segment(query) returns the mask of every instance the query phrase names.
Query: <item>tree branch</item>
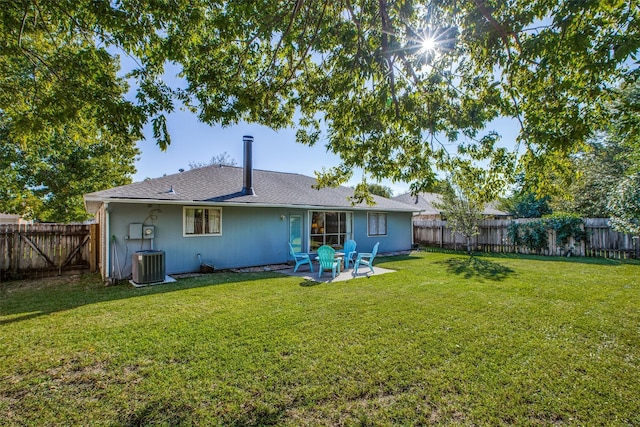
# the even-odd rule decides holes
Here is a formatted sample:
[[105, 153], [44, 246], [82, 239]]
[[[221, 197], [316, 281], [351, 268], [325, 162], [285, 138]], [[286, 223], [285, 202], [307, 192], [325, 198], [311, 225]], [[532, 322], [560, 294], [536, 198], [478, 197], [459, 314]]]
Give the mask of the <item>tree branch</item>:
[[394, 34], [392, 26], [387, 11], [387, 2], [384, 0], [378, 0], [382, 25], [382, 38], [381, 42], [382, 46], [382, 52], [388, 68], [388, 75], [391, 94], [395, 109], [396, 115], [398, 118], [400, 116], [399, 105], [395, 85], [395, 77], [393, 59], [389, 47], [389, 36]]

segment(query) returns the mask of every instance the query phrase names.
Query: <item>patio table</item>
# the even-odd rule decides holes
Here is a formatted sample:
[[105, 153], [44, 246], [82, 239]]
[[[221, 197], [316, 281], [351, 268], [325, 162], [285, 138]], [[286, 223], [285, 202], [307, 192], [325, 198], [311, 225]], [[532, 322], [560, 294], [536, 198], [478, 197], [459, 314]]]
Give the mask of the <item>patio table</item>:
[[343, 252], [337, 252], [336, 250], [334, 257], [336, 260], [340, 259], [341, 268], [343, 266], [344, 266], [346, 270], [346, 264], [345, 253]]
[[[346, 255], [342, 252], [335, 252], [334, 257], [334, 259], [339, 261], [338, 268], [338, 272], [339, 274], [342, 270], [342, 269], [344, 262], [344, 255]], [[316, 256], [315, 261], [319, 262], [319, 260], [318, 256]]]

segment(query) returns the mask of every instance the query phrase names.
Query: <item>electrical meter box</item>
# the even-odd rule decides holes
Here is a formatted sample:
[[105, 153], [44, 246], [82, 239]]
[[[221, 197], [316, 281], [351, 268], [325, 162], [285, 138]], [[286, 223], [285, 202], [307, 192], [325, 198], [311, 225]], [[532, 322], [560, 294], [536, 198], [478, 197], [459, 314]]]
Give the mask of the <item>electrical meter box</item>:
[[151, 225], [147, 225], [143, 226], [142, 234], [143, 234], [142, 238], [145, 239], [151, 239], [155, 238], [155, 226]]

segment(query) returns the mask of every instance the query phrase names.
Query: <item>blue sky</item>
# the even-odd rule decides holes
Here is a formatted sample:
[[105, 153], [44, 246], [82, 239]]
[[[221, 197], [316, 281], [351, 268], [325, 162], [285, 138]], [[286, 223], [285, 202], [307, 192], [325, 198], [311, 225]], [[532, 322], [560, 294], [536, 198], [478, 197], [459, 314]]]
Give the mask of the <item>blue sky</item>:
[[[246, 123], [224, 128], [219, 126], [213, 127], [199, 122], [195, 114], [184, 111], [177, 111], [168, 116], [167, 125], [173, 141], [166, 151], [162, 152], [153, 139], [150, 127], [146, 129], [146, 139], [137, 143], [142, 153], [136, 163], [137, 172], [133, 177], [135, 181], [176, 173], [182, 168], [188, 171], [190, 162], [207, 162], [213, 157], [226, 152], [241, 167], [243, 162], [243, 135], [250, 135], [254, 136], [253, 153], [253, 168], [283, 172], [298, 173], [309, 176], [314, 176], [314, 171], [335, 166], [340, 163], [338, 155], [328, 152], [323, 144], [310, 147], [295, 142], [295, 128], [275, 131], [263, 126]], [[514, 147], [518, 129], [514, 121], [507, 119], [500, 119], [489, 127], [502, 134], [501, 146]], [[389, 180], [381, 183], [391, 188], [396, 196], [409, 190], [409, 183], [393, 183]], [[352, 186], [362, 179], [362, 171], [356, 171], [347, 185]]]
[[[312, 147], [296, 143], [294, 128], [275, 131], [265, 126], [243, 123], [230, 127], [212, 126], [199, 122], [196, 114], [181, 109], [167, 115], [167, 125], [172, 142], [166, 151], [162, 151], [155, 143], [150, 124], [146, 127], [144, 133], [146, 138], [137, 144], [141, 153], [135, 164], [137, 171], [133, 177], [133, 181], [141, 181], [147, 178], [154, 178], [179, 172], [181, 168], [188, 171], [191, 162], [207, 162], [214, 157], [226, 152], [241, 167], [243, 162], [243, 135], [250, 135], [254, 137], [253, 150], [253, 168], [281, 172], [298, 173], [309, 176], [315, 176], [313, 172], [340, 164], [339, 156], [327, 151], [326, 147], [322, 142]], [[519, 126], [515, 120], [505, 118], [494, 121], [487, 129], [496, 131], [503, 136], [499, 145], [514, 148]], [[179, 68], [167, 64], [164, 77], [170, 86], [180, 86]], [[409, 183], [385, 181], [380, 183], [391, 188], [395, 196], [409, 191]], [[121, 76], [136, 66], [135, 62], [128, 56], [114, 51], [121, 58]], [[362, 171], [356, 170], [347, 185], [353, 186], [362, 180]], [[128, 97], [134, 100], [136, 85], [132, 81]], [[455, 151], [455, 145], [450, 148]]]

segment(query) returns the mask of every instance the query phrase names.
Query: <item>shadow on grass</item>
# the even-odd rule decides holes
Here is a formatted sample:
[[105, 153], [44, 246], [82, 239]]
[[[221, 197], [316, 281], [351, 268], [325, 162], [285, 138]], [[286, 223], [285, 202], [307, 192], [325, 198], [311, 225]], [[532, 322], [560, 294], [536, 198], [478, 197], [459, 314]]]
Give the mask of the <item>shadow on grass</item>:
[[301, 287], [308, 287], [317, 286], [325, 283], [321, 282], [319, 282], [312, 280], [307, 279], [307, 280], [302, 281], [300, 284]]
[[37, 280], [8, 282], [0, 283], [0, 316], [16, 316], [5, 319], [0, 319], [0, 326], [27, 320], [57, 312], [68, 310], [91, 304], [173, 292], [196, 288], [283, 277], [279, 274], [274, 272], [262, 272], [238, 273], [227, 271], [222, 271], [215, 273], [181, 279], [175, 282], [136, 288], [127, 282], [122, 282], [116, 285], [105, 286], [99, 274], [89, 274], [73, 277], [61, 277]]
[[445, 265], [449, 273], [461, 275], [466, 279], [470, 279], [476, 277], [496, 281], [502, 281], [515, 271], [510, 268], [502, 265], [498, 263], [474, 256], [466, 258], [452, 258], [439, 262]]
[[418, 260], [422, 258], [418, 256], [414, 256], [410, 254], [405, 254], [407, 255], [378, 255], [376, 258], [376, 265], [379, 261], [379, 263], [393, 261], [403, 261]]
[[[554, 262], [577, 263], [583, 264], [602, 265], [612, 266], [625, 264], [640, 265], [640, 259], [627, 259], [605, 258], [574, 256], [571, 257], [529, 254], [488, 252], [472, 252], [474, 257], [506, 259], [517, 259], [541, 261]], [[420, 251], [426, 253], [438, 253], [456, 255], [469, 255], [466, 251], [448, 249], [434, 248], [429, 247]]]

